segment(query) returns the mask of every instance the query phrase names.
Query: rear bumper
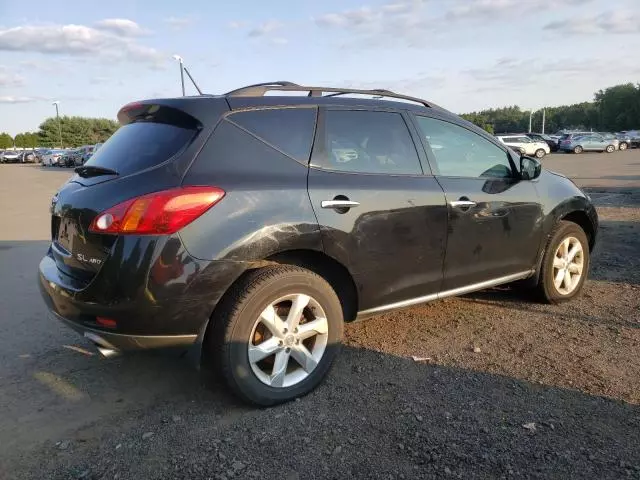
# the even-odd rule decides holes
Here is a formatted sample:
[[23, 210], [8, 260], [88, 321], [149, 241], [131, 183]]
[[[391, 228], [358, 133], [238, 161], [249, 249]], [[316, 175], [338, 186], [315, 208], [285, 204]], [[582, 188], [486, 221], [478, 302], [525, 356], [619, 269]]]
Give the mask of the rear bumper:
[[[156, 348], [190, 346], [202, 334], [217, 303], [231, 285], [247, 268], [245, 262], [221, 261], [202, 261], [192, 257], [184, 250], [178, 237], [144, 237], [124, 236], [117, 239], [110, 255], [94, 278], [88, 282], [77, 279], [60, 270], [50, 251], [42, 259], [39, 266], [39, 289], [48, 308], [56, 318], [104, 348], [119, 350], [134, 350]], [[111, 329], [98, 320], [99, 316], [116, 322]]]
[[84, 337], [91, 341], [98, 347], [104, 350], [115, 352], [131, 350], [139, 350], [158, 349], [180, 347], [188, 348], [196, 343], [197, 335], [131, 335], [115, 333], [107, 331], [90, 328], [65, 318], [51, 311], [53, 317], [79, 333]]

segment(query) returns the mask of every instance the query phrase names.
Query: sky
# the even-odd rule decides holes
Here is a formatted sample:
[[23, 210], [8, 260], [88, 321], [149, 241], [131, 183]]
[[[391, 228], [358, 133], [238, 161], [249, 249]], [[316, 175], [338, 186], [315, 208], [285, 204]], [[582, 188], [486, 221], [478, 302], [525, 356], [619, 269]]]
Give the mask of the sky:
[[[135, 99], [180, 96], [179, 65], [171, 56], [179, 53], [204, 93], [219, 94], [247, 84], [285, 79], [301, 84], [390, 89], [427, 99], [457, 113], [510, 105], [531, 109], [591, 100], [595, 91], [621, 83], [640, 82], [640, 0], [330, 0], [318, 1], [253, 0], [217, 1], [122, 0], [94, 1], [80, 0], [0, 0], [0, 130], [13, 134], [35, 130], [45, 118], [56, 114], [52, 101], [60, 101], [60, 114], [115, 118], [119, 107]], [[196, 93], [187, 83], [188, 94]]]

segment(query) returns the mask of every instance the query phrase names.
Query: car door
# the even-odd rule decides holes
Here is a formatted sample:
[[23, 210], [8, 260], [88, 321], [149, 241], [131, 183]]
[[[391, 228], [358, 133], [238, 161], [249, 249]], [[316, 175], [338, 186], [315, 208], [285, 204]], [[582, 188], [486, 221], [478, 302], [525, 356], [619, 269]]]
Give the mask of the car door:
[[[429, 116], [415, 115], [416, 125], [421, 132], [432, 170], [445, 192], [448, 204], [449, 222], [446, 254], [444, 268], [443, 293], [476, 288], [484, 282], [504, 282], [527, 276], [535, 264], [542, 236], [542, 208], [534, 182], [521, 180], [511, 155], [500, 145], [486, 136], [434, 112]], [[442, 147], [436, 151], [430, 147], [435, 142]]]
[[396, 303], [436, 295], [441, 285], [448, 213], [443, 190], [429, 171], [423, 173], [422, 164], [429, 168], [424, 149], [416, 148], [417, 132], [404, 112], [392, 110], [367, 110], [328, 108], [319, 111], [317, 132], [309, 170], [308, 183], [309, 195], [320, 226], [324, 251], [345, 265], [354, 279], [358, 292], [360, 311], [371, 312], [386, 308]]
[[592, 148], [592, 150], [599, 151], [604, 151], [609, 143], [602, 135], [595, 135], [595, 134], [591, 136]]
[[594, 143], [594, 137], [591, 135], [584, 135], [582, 136], [577, 138], [576, 141], [585, 151], [591, 151], [595, 149], [596, 149], [596, 145]]

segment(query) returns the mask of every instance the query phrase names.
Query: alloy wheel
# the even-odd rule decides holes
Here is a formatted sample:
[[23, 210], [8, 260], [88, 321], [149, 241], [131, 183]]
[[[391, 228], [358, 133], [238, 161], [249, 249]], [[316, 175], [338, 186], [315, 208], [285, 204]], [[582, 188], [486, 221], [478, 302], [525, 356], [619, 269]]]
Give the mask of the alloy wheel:
[[579, 284], [583, 273], [584, 265], [584, 253], [582, 243], [576, 238], [571, 236], [566, 238], [561, 242], [556, 250], [553, 261], [553, 282], [556, 289], [561, 295], [568, 295], [572, 293]]
[[280, 298], [271, 303], [264, 309], [254, 325], [248, 345], [248, 356], [252, 371], [261, 382], [271, 387], [280, 388], [290, 387], [306, 379], [314, 370], [324, 355], [327, 346], [329, 324], [325, 313], [320, 304], [312, 297], [302, 294], [292, 294]]

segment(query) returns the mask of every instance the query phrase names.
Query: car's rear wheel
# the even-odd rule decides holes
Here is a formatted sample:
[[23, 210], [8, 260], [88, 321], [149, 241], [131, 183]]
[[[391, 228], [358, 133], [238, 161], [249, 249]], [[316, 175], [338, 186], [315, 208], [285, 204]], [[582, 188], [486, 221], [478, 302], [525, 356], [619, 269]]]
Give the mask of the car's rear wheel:
[[544, 254], [538, 287], [543, 299], [550, 303], [561, 303], [572, 299], [581, 292], [589, 270], [590, 261], [589, 244], [585, 233], [579, 225], [571, 222], [561, 221], [556, 228], [551, 236]]
[[605, 150], [607, 153], [611, 153], [615, 150], [615, 146], [613, 145], [608, 145]]
[[538, 149], [537, 151], [536, 149], [535, 156], [540, 159], [544, 157], [546, 153], [544, 149]]
[[328, 372], [341, 344], [343, 328], [343, 316], [340, 302], [333, 288], [319, 275], [298, 266], [275, 266], [253, 271], [241, 279], [224, 298], [212, 318], [213, 330], [209, 336], [209, 350], [217, 359], [217, 365], [227, 383], [235, 393], [248, 402], [263, 406], [267, 406], [285, 402], [309, 393], [321, 382]]
[[575, 154], [579, 154], [583, 152], [583, 147], [578, 145], [579, 146], [574, 147], [573, 151]]
[[619, 150], [623, 151], [627, 149], [628, 148], [628, 144], [625, 142], [621, 142], [619, 145]]

